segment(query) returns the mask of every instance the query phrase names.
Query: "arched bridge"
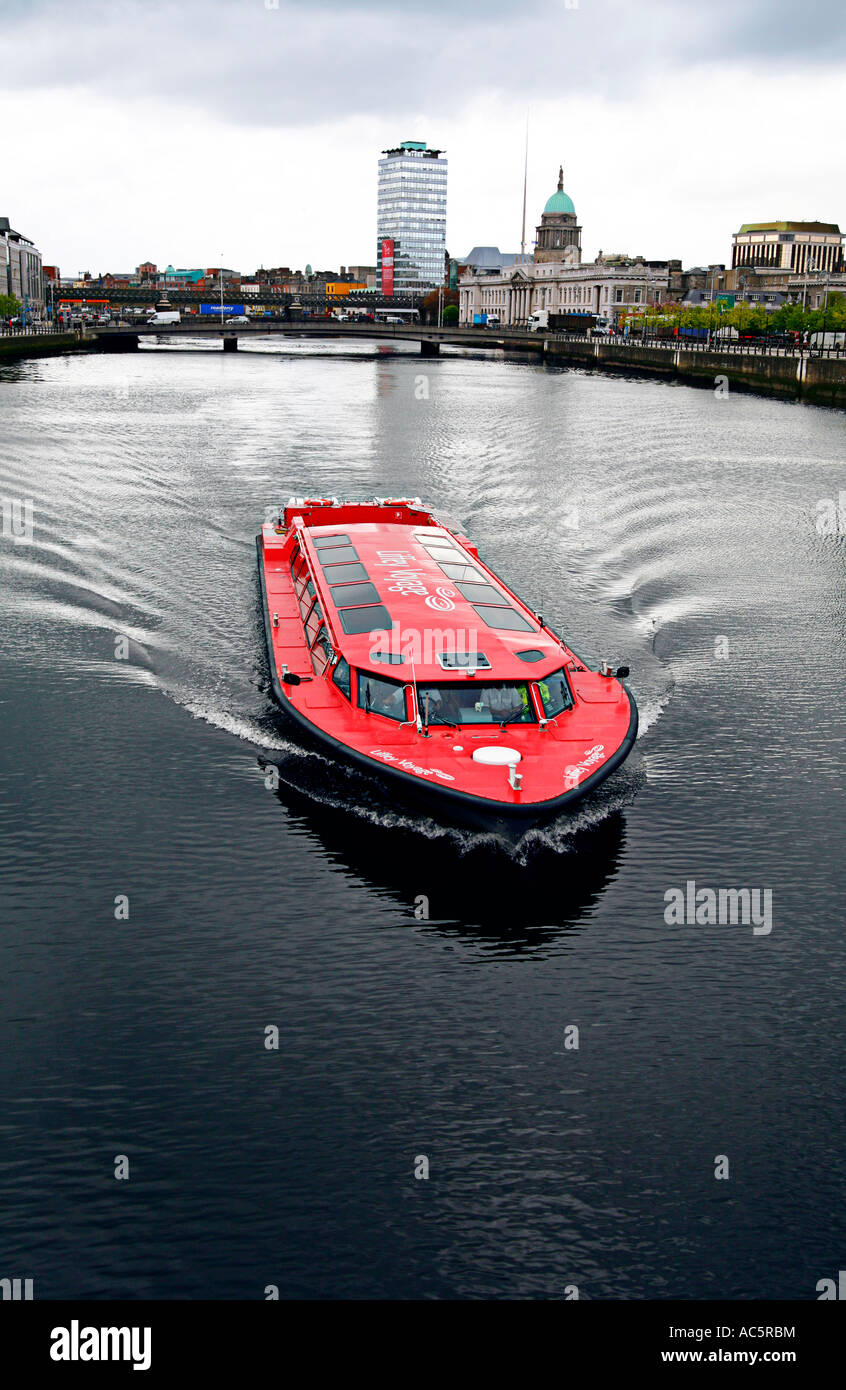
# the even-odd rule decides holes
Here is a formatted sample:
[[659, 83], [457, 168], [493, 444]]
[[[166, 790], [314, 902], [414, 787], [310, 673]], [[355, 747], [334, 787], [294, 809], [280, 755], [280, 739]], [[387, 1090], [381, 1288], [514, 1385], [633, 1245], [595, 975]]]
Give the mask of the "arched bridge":
[[441, 328], [420, 324], [346, 323], [335, 320], [284, 322], [261, 320], [249, 324], [225, 323], [194, 320], [168, 325], [143, 324], [102, 326], [92, 325], [83, 332], [81, 341], [110, 350], [131, 350], [137, 347], [142, 337], [181, 339], [223, 337], [224, 350], [236, 351], [239, 340], [275, 336], [304, 339], [340, 339], [348, 341], [381, 340], [419, 342], [422, 356], [437, 356], [442, 345], [517, 351], [532, 350], [543, 353], [546, 333], [528, 332], [524, 329], [450, 326]]

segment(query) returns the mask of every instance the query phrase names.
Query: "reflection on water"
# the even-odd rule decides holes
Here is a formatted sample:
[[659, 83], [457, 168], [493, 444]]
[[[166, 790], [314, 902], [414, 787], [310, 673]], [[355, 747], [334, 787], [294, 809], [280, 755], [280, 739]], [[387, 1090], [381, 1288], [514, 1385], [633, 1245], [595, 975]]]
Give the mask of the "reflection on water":
[[[0, 495], [33, 503], [32, 542], [0, 536], [3, 962], [0, 978], [0, 1240], [10, 1272], [36, 1278], [36, 1296], [256, 1297], [271, 1282], [287, 1297], [556, 1297], [572, 1281], [590, 1298], [813, 1297], [817, 1279], [840, 1266], [846, 1234], [839, 1168], [846, 1090], [839, 1043], [846, 972], [837, 904], [846, 894], [842, 849], [844, 742], [840, 689], [846, 615], [842, 539], [817, 533], [817, 504], [842, 486], [842, 415], [803, 407], [455, 353], [424, 361], [406, 349], [270, 342], [237, 352], [162, 343], [132, 354], [60, 358], [0, 368]], [[286, 723], [270, 697], [255, 565], [254, 532], [268, 508], [307, 495], [415, 495], [459, 519], [489, 563], [592, 663], [628, 664], [641, 718], [637, 749], [621, 771], [569, 815], [509, 842], [452, 829], [392, 801], [383, 783], [337, 762]], [[700, 885], [772, 889], [774, 931], [763, 939], [735, 927], [667, 927], [664, 893], [692, 878]], [[109, 1165], [116, 1151], [133, 1154], [132, 1204], [115, 1199]], [[731, 1154], [731, 1192], [713, 1182], [713, 1155]], [[416, 1153], [433, 1159], [426, 1189], [412, 1177]], [[263, 1047], [268, 1024], [281, 1030], [277, 1054]], [[130, 919], [114, 918], [118, 896], [129, 897]]]
[[[547, 955], [563, 947], [558, 943], [587, 919], [603, 888], [616, 872], [624, 841], [624, 813], [604, 807], [532, 834], [529, 845], [512, 846], [491, 835], [442, 827], [397, 813], [374, 786], [367, 813], [351, 820], [351, 808], [361, 802], [361, 787], [352, 788], [357, 775], [349, 771], [347, 794], [336, 786], [331, 800], [315, 790], [313, 768], [309, 769], [307, 793], [287, 780], [286, 766], [260, 758], [261, 771], [283, 806], [318, 838], [333, 862], [369, 884], [374, 892], [392, 898], [409, 922], [502, 955]], [[408, 902], [408, 886], [416, 881], [435, 886], [420, 904]]]

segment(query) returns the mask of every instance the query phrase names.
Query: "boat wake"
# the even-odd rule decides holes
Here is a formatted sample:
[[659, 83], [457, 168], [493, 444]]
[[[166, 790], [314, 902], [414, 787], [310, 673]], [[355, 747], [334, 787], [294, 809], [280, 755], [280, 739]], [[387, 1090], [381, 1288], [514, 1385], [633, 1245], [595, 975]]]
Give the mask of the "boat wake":
[[309, 759], [329, 765], [333, 761], [318, 751], [306, 747], [285, 737], [279, 733], [269, 717], [266, 721], [259, 717], [252, 718], [246, 715], [221, 708], [200, 700], [190, 698], [180, 699], [170, 690], [169, 694], [192, 716], [239, 739], [255, 750], [279, 752], [296, 759]]
[[671, 678], [668, 687], [664, 692], [642, 698], [638, 705], [639, 717], [638, 740], [642, 739], [659, 721], [668, 707], [674, 694], [675, 683]]
[[[541, 856], [577, 854], [586, 836], [632, 804], [647, 775], [643, 763], [636, 753], [616, 774], [613, 784], [604, 783], [573, 809], [542, 826], [524, 830], [482, 831], [452, 825], [388, 802], [383, 784], [345, 765], [315, 753], [316, 760], [324, 765], [316, 776], [314, 765], [309, 765], [306, 779], [300, 773], [301, 765], [260, 756], [257, 763], [267, 784], [275, 787], [284, 801], [283, 789], [323, 809], [385, 831], [403, 833], [429, 845], [436, 842], [447, 847], [460, 858], [485, 852], [525, 868]], [[291, 746], [291, 753], [301, 754], [309, 751]]]

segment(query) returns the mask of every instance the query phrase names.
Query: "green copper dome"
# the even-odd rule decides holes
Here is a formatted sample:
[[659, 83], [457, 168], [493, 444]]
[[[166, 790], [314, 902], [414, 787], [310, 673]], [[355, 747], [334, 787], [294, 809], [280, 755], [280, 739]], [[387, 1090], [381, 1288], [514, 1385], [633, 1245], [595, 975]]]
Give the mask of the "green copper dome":
[[544, 213], [575, 215], [575, 208], [571, 199], [563, 190], [563, 165], [559, 170], [559, 177], [557, 190], [548, 200], [544, 208]]

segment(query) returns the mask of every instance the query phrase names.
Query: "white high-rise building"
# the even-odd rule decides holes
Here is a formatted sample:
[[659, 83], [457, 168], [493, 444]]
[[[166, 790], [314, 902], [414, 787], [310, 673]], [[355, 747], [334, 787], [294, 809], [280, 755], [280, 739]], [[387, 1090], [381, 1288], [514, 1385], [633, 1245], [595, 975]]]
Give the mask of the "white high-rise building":
[[447, 176], [448, 162], [442, 151], [431, 149], [424, 142], [404, 141], [397, 147], [383, 151], [378, 166], [377, 253], [381, 284], [383, 240], [390, 239], [394, 244], [394, 293], [403, 293], [426, 290], [444, 283], [445, 271]]

